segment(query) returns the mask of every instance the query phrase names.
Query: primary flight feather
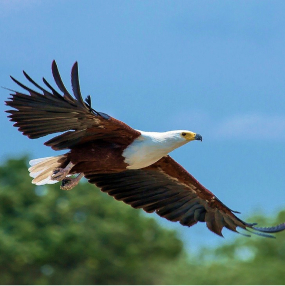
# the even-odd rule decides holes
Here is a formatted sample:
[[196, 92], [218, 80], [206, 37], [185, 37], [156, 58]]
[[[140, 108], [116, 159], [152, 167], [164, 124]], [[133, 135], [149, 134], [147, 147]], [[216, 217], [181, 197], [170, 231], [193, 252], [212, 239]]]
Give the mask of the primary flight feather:
[[61, 93], [57, 91], [43, 78], [44, 83], [48, 89], [42, 87], [35, 82], [24, 72], [25, 77], [40, 91], [36, 91], [24, 85], [12, 77], [13, 81], [28, 92], [15, 92], [14, 90], [6, 104], [15, 109], [7, 111], [11, 121], [16, 122], [14, 125], [25, 135], [33, 139], [60, 132], [65, 132], [44, 143], [55, 150], [69, 149], [68, 153], [57, 156], [31, 160], [29, 171], [35, 185], [53, 184], [61, 181], [61, 189], [68, 190], [76, 186], [82, 177], [116, 199], [124, 202], [135, 208], [141, 208], [147, 212], [155, 212], [162, 217], [189, 227], [199, 222], [205, 222], [208, 228], [215, 233], [221, 236], [224, 227], [236, 232], [238, 227], [262, 236], [273, 237], [269, 234], [285, 230], [285, 223], [274, 227], [264, 228], [255, 227], [256, 224], [247, 223], [241, 220], [226, 206], [173, 159], [167, 154], [175, 149], [193, 140], [202, 140], [202, 136], [193, 132], [185, 130], [180, 130], [164, 132], [146, 132], [133, 129], [124, 123], [106, 114], [93, 109], [89, 95], [84, 102], [81, 94], [78, 75], [78, 65], [76, 61], [71, 72], [71, 81], [73, 92], [73, 96], [68, 92], [61, 79], [55, 60], [52, 64], [53, 77]]

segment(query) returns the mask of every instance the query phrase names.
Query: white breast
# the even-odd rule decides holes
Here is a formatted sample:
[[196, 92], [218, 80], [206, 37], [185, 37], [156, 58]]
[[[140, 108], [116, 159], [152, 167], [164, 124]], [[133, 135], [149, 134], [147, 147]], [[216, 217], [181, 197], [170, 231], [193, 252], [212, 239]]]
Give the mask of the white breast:
[[188, 142], [183, 138], [181, 138], [179, 131], [173, 131], [160, 133], [158, 132], [148, 132], [140, 131], [141, 135], [130, 144], [124, 151], [122, 155], [125, 157], [125, 161], [129, 166], [126, 168], [131, 169], [140, 169], [148, 166], [156, 162], [164, 156], [173, 150], [183, 145]]

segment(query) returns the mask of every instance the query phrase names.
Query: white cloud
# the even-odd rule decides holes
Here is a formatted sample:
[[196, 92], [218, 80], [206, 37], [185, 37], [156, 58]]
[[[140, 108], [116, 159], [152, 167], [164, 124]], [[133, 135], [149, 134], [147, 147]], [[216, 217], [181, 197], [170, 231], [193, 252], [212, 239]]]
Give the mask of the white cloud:
[[216, 136], [226, 138], [232, 138], [234, 139], [243, 138], [255, 140], [269, 140], [267, 139], [284, 140], [285, 138], [285, 115], [272, 115], [252, 113], [253, 114], [245, 114], [235, 115], [229, 118], [226, 118], [215, 124], [214, 128], [214, 132]]

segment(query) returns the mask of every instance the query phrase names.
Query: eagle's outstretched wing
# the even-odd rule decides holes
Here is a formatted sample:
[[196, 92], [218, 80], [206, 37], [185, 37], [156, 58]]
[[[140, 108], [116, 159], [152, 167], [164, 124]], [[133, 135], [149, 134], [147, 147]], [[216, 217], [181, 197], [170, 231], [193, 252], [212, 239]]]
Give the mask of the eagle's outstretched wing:
[[47, 90], [39, 85], [34, 81], [24, 72], [25, 77], [36, 87], [42, 91], [38, 92], [24, 85], [12, 77], [11, 78], [20, 86], [29, 92], [29, 94], [14, 91], [10, 99], [5, 103], [17, 110], [8, 110], [9, 116], [11, 121], [16, 122], [14, 125], [25, 135], [32, 139], [42, 137], [53, 133], [66, 132], [53, 138], [44, 144], [50, 146], [55, 150], [68, 149], [78, 144], [100, 139], [117, 143], [129, 144], [140, 135], [139, 131], [133, 129], [124, 123], [104, 113], [94, 110], [91, 105], [91, 99], [89, 95], [84, 103], [82, 98], [79, 83], [77, 61], [73, 66], [71, 74], [71, 80], [74, 98], [70, 94], [65, 87], [61, 78], [55, 61], [53, 61], [52, 66], [53, 77], [58, 87], [63, 94], [58, 93], [43, 77], [43, 81], [50, 91]]
[[260, 228], [253, 226], [257, 224], [246, 223], [235, 216], [233, 211], [227, 207], [216, 197], [174, 160], [170, 156], [166, 156], [154, 164], [146, 168], [138, 170], [128, 170], [123, 172], [110, 174], [84, 174], [90, 183], [97, 185], [102, 191], [107, 193], [116, 199], [124, 202], [135, 208], [141, 208], [147, 212], [155, 212], [160, 216], [174, 222], [180, 222], [180, 224], [190, 227], [198, 222], [206, 222], [207, 227], [215, 233], [222, 236], [223, 226], [233, 231], [237, 232], [237, 227], [251, 231], [251, 230], [258, 231], [253, 233], [263, 236], [274, 237], [268, 234], [278, 232], [285, 229], [285, 223], [269, 228]]

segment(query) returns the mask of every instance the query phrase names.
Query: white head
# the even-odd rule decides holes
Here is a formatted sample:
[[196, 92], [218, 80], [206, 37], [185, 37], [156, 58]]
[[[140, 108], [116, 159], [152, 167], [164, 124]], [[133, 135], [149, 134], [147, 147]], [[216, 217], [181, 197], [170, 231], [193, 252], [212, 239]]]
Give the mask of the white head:
[[194, 140], [198, 140], [202, 141], [202, 136], [199, 134], [195, 133], [191, 131], [185, 130], [177, 130], [173, 131], [170, 131], [163, 133], [169, 135], [170, 138], [172, 136], [178, 140], [181, 140], [183, 142], [187, 141], [186, 143]]
[[202, 141], [202, 136], [199, 134], [195, 133], [191, 131], [185, 130], [174, 130], [176, 131], [171, 131], [160, 133], [160, 136], [158, 137], [161, 137], [162, 141], [165, 141], [172, 145], [174, 148], [175, 149], [191, 141], [198, 140]]

